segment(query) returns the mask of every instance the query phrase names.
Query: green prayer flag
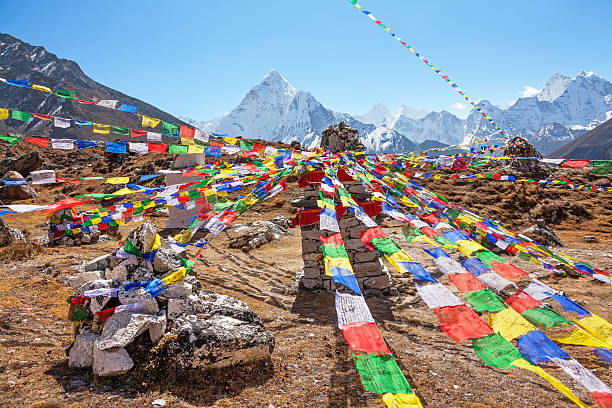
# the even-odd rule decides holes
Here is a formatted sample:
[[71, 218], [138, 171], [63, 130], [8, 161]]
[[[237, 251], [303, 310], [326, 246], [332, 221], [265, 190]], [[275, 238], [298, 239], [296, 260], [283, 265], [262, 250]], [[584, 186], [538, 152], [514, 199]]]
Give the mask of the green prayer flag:
[[74, 311], [71, 317], [71, 321], [80, 321], [84, 320], [90, 316], [90, 314], [84, 310], [79, 308]]
[[125, 135], [129, 135], [130, 133], [129, 128], [125, 128], [116, 126], [112, 126], [112, 132], [116, 134]]
[[358, 370], [361, 375], [362, 383], [365, 389], [381, 394], [388, 393], [398, 394], [399, 393], [411, 394], [413, 392], [396, 362], [391, 354], [379, 355], [368, 355], [370, 354], [360, 355], [354, 354], [353, 356]]
[[487, 266], [487, 267], [492, 268], [491, 261], [495, 261], [503, 263], [507, 262], [505, 260], [505, 259], [497, 255], [490, 251], [482, 251], [475, 254], [478, 259]]
[[142, 257], [142, 255], [138, 249], [136, 247], [130, 240], [126, 240], [126, 242], [123, 248], [125, 252], [139, 257]]
[[103, 180], [106, 178], [102, 177], [81, 177], [80, 180], [88, 181], [99, 180]]
[[253, 144], [254, 143], [243, 140], [240, 140], [240, 144], [241, 150], [248, 151], [254, 150], [253, 149]]
[[65, 90], [56, 90], [55, 93], [58, 96], [68, 99], [74, 99], [75, 97], [75, 91]]
[[612, 160], [593, 160], [593, 168], [592, 172], [593, 174], [604, 175], [612, 175]]
[[518, 349], [505, 339], [498, 333], [495, 333], [488, 336], [476, 339], [472, 339], [472, 342], [474, 351], [486, 365], [503, 369], [507, 369], [513, 367], [510, 363], [519, 359], [523, 358]]
[[543, 307], [539, 308], [535, 308], [527, 310], [521, 314], [524, 318], [532, 324], [536, 326], [547, 328], [555, 327], [560, 326], [566, 324], [571, 324], [571, 322], [555, 312], [555, 311], [547, 307]]
[[176, 145], [170, 144], [172, 145], [168, 145], [168, 154], [176, 154], [180, 155], [187, 154], [188, 152], [188, 146], [184, 145]]
[[185, 258], [181, 258], [181, 263], [182, 261], [183, 267], [185, 267], [191, 269], [195, 264], [196, 261], [194, 260], [190, 260]]
[[245, 212], [249, 208], [247, 204], [241, 199], [242, 200], [239, 200], [234, 204], [233, 211], [238, 213], [241, 214]]
[[164, 121], [162, 121], [163, 128], [165, 133], [172, 134], [174, 135], [179, 133], [179, 125]]
[[88, 193], [90, 194], [75, 195], [75, 197], [91, 197], [95, 199], [104, 199], [112, 197], [116, 197], [112, 194], [100, 193]]
[[226, 201], [228, 202], [218, 202], [213, 205], [213, 209], [216, 211], [219, 211], [224, 210], [234, 205], [234, 203], [230, 201]]
[[0, 135], [0, 139], [4, 140], [8, 142], [12, 145], [15, 145], [20, 139], [20, 137], [16, 137], [4, 135]]
[[383, 238], [373, 238], [370, 243], [379, 251], [384, 254], [390, 255], [397, 252], [401, 250], [401, 247], [400, 247], [388, 237]]
[[475, 311], [482, 312], [482, 311], [499, 312], [504, 310], [508, 307], [499, 296], [492, 292], [489, 288], [485, 288], [477, 291], [465, 293], [466, 300], [471, 306]]
[[320, 246], [325, 258], [348, 258], [348, 255], [344, 247], [337, 244], [324, 244]]
[[446, 247], [448, 246], [456, 248], [457, 246], [457, 244], [447, 238], [443, 236], [433, 236], [433, 239], [439, 244]]
[[19, 120], [22, 121], [27, 121], [31, 119], [31, 115], [29, 112], [25, 112], [17, 110], [12, 110], [11, 117], [13, 119]]
[[444, 211], [444, 214], [453, 220], [457, 218], [461, 213], [460, 211], [456, 209], [451, 207], [447, 207]]

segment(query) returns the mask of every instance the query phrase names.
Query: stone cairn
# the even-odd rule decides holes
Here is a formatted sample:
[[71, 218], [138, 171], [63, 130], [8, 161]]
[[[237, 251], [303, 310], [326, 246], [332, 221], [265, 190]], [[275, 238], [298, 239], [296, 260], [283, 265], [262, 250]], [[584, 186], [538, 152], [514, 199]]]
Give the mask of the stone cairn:
[[[390, 295], [395, 292], [388, 269], [380, 261], [378, 252], [368, 250], [361, 240], [361, 231], [367, 228], [350, 211], [346, 211], [339, 219], [340, 230], [344, 244], [358, 283], [364, 293], [376, 295]], [[298, 275], [298, 291], [302, 292], [313, 291], [332, 291], [335, 287], [331, 277], [326, 275], [320, 239], [320, 226], [318, 221], [311, 225], [301, 225], [303, 269]], [[332, 145], [340, 149], [345, 149], [350, 145], [360, 145], [357, 133], [342, 122], [336, 126], [331, 126], [323, 132], [321, 147], [325, 149], [334, 151]], [[318, 184], [311, 184], [303, 188], [303, 197], [293, 200], [291, 205], [298, 209], [297, 220], [304, 213], [318, 212], [317, 201], [319, 195]], [[339, 178], [347, 190], [357, 202], [364, 206], [374, 204], [370, 201], [372, 196], [360, 182], [353, 180], [347, 175], [339, 174]], [[318, 171], [321, 177], [323, 177], [323, 171]], [[309, 173], [305, 173], [303, 177], [309, 177]], [[336, 200], [336, 206], [340, 205], [340, 201]]]
[[[184, 249], [161, 239], [161, 246], [150, 261], [141, 256], [132, 256], [121, 249], [116, 252], [99, 257], [81, 266], [78, 273], [65, 279], [75, 292], [69, 299], [70, 306], [69, 315], [75, 327], [75, 340], [69, 350], [69, 367], [92, 367], [96, 376], [114, 376], [124, 374], [134, 366], [134, 359], [140, 364], [186, 370], [220, 368], [268, 359], [274, 348], [274, 336], [264, 326], [258, 316], [243, 302], [230, 297], [203, 290], [192, 269], [185, 279], [170, 286], [153, 299], [142, 286], [127, 291], [123, 288], [126, 284], [151, 281], [156, 278], [161, 279], [184, 267], [186, 254]], [[158, 233], [154, 224], [146, 222], [130, 233], [127, 239], [138, 252], [145, 254], [151, 250]], [[138, 303], [144, 306], [141, 311], [117, 311], [105, 320], [99, 312], [121, 305]], [[118, 288], [118, 292], [112, 297], [99, 296], [90, 298], [83, 297], [87, 290]]]
[[540, 173], [544, 170], [539, 166], [539, 161], [535, 160], [528, 160], [517, 158], [518, 157], [534, 158], [532, 157], [542, 158], [541, 154], [535, 149], [534, 145], [530, 143], [525, 139], [521, 137], [515, 137], [509, 141], [507, 146], [504, 149], [504, 156], [508, 156], [512, 157], [509, 164], [510, 168], [519, 172], [536, 173]]
[[322, 132], [321, 147], [332, 152], [345, 151], [349, 150], [352, 151], [362, 151], [364, 146], [360, 142], [358, 130], [351, 128], [342, 121], [337, 125], [330, 126]]

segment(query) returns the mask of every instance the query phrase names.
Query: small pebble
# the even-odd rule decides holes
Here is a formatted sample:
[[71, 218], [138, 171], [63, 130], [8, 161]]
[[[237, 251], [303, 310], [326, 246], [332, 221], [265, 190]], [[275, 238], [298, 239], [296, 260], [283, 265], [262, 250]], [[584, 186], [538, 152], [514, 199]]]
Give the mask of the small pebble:
[[13, 387], [17, 384], [13, 381], [8, 381], [8, 382], [9, 387]]
[[152, 402], [152, 404], [153, 406], [158, 407], [162, 407], [166, 406], [167, 402], [163, 399], [157, 399]]

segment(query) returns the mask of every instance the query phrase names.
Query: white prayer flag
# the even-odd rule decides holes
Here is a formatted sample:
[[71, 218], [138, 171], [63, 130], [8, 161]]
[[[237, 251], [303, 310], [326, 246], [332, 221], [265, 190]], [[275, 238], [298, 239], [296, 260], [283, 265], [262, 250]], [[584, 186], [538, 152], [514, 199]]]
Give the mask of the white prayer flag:
[[266, 146], [265, 151], [264, 149], [264, 154], [272, 156], [275, 156], [277, 153], [277, 149], [271, 146]]
[[72, 139], [51, 139], [52, 148], [59, 149], [68, 150], [72, 150], [74, 147], [74, 140]]
[[69, 128], [71, 123], [70, 119], [61, 118], [57, 117], [54, 117], [54, 127], [63, 128]]
[[55, 170], [37, 170], [39, 171], [34, 171], [29, 174], [32, 178], [32, 184], [45, 184], [56, 183], [56, 175]]
[[115, 109], [116, 106], [118, 102], [118, 100], [101, 100], [95, 104], [98, 106], [101, 106], [109, 108]]
[[338, 327], [341, 328], [345, 325], [354, 323], [367, 322], [374, 322], [373, 318], [363, 296], [359, 295], [343, 294], [337, 291], [336, 290], [335, 305], [337, 313], [338, 323]]
[[537, 300], [543, 300], [549, 297], [545, 292], [553, 294], [557, 294], [558, 292], [540, 281], [536, 279], [533, 279], [526, 288], [522, 290]]
[[434, 260], [435, 263], [439, 271], [447, 275], [451, 275], [463, 273], [469, 273], [464, 267], [451, 258], [444, 256], [440, 256]]
[[162, 139], [161, 138], [162, 135], [160, 133], [152, 132], [147, 132], [147, 140], [150, 141], [157, 142], [161, 142]]
[[210, 135], [208, 132], [199, 130], [200, 129], [197, 129], [195, 130], [194, 139], [203, 142], [208, 142], [210, 137]]
[[551, 360], [555, 362], [563, 371], [585, 387], [591, 392], [612, 393], [612, 390], [604, 383], [596, 377], [593, 373], [583, 366], [577, 361], [573, 359], [566, 359], [552, 358]]
[[416, 284], [416, 288], [419, 294], [428, 307], [432, 309], [447, 306], [455, 306], [464, 304], [461, 300], [441, 284], [437, 283], [438, 284], [423, 285], [423, 286]]
[[128, 141], [130, 153], [131, 152], [138, 154], [144, 154], [148, 153], [148, 144], [146, 143], [129, 142]]
[[128, 311], [134, 313], [141, 313], [144, 308], [146, 304], [146, 300], [142, 300], [135, 303], [117, 306], [115, 310], [115, 313], [125, 312]]
[[106, 296], [104, 297], [116, 297], [118, 292], [119, 292], [120, 288], [98, 288], [100, 289], [95, 289], [86, 291], [84, 292], [84, 296], [89, 297]]
[[516, 286], [514, 283], [504, 278], [497, 273], [493, 271], [489, 271], [484, 273], [477, 276], [477, 279], [481, 281], [485, 285], [495, 292], [499, 292], [508, 286]]

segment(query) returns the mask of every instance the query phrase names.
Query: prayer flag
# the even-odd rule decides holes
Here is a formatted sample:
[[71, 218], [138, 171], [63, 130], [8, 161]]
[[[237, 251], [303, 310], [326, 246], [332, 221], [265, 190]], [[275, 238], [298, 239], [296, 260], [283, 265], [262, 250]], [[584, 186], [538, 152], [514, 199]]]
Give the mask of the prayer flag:
[[498, 333], [495, 333], [488, 336], [476, 339], [472, 339], [472, 342], [474, 351], [486, 365], [503, 369], [507, 369], [512, 367], [512, 362], [523, 358], [518, 349], [516, 348]]
[[142, 115], [142, 127], [149, 127], [154, 128], [160, 123], [160, 119], [158, 119]]
[[68, 99], [74, 99], [75, 95], [75, 91], [65, 90], [56, 90], [55, 93], [58, 96]]
[[473, 309], [480, 312], [484, 311], [499, 312], [505, 310], [507, 307], [500, 297], [498, 296], [489, 289], [486, 288], [481, 290], [470, 292], [465, 293], [465, 297], [467, 302], [471, 305]]
[[164, 121], [162, 121], [163, 128], [165, 133], [173, 135], [177, 135], [179, 132], [179, 125]]
[[93, 132], [96, 133], [105, 134], [109, 134], [110, 132], [110, 125], [107, 125], [95, 123], [93, 125]]
[[532, 324], [541, 327], [548, 328], [560, 326], [566, 324], [572, 324], [568, 320], [558, 314], [551, 309], [545, 306], [537, 308], [532, 308], [524, 311], [521, 314], [524, 318]]
[[52, 93], [52, 90], [49, 88], [44, 86], [34, 84], [32, 85], [32, 89], [33, 89], [49, 93]]
[[116, 126], [112, 126], [112, 129], [113, 133], [123, 135], [129, 135], [130, 133], [130, 132], [129, 128], [120, 127]]
[[16, 136], [14, 136], [0, 135], [0, 139], [4, 140], [12, 145], [15, 145], [20, 139], [20, 137]]
[[70, 126], [70, 119], [55, 117], [53, 118], [54, 122], [54, 127], [63, 128], [69, 128]]
[[412, 390], [402, 373], [392, 355], [390, 353], [382, 356], [364, 355], [353, 354], [357, 368], [361, 375], [363, 385], [365, 389], [381, 394], [386, 393], [412, 393]]
[[74, 140], [72, 139], [51, 139], [52, 147], [56, 149], [71, 150], [74, 148]]
[[132, 105], [127, 104], [123, 103], [118, 109], [118, 110], [130, 113], [133, 113], [137, 111], [138, 109], [137, 107]]
[[137, 137], [146, 136], [148, 132], [146, 131], [134, 129], [130, 129], [130, 136], [133, 138]]
[[587, 166], [590, 162], [589, 160], [577, 160], [567, 159], [562, 165], [561, 163], [561, 167], [570, 168], [583, 168]]
[[494, 330], [502, 335], [505, 339], [509, 341], [513, 339], [536, 329], [534, 326], [512, 308], [508, 308], [500, 312], [489, 314], [489, 324]]
[[0, 120], [4, 120], [9, 118], [9, 110], [4, 108], [0, 108]]
[[167, 145], [166, 144], [156, 143], [149, 143], [148, 145], [148, 149], [150, 152], [154, 152], [162, 154], [165, 154]]
[[186, 138], [193, 139], [195, 135], [195, 129], [192, 127], [187, 126], [183, 125], [179, 125], [180, 127], [180, 132], [179, 134], [181, 138]]
[[31, 119], [31, 115], [30, 113], [17, 110], [12, 110], [11, 118], [17, 120], [23, 121], [27, 121]]
[[115, 109], [116, 105], [119, 102], [116, 100], [101, 100], [96, 103], [97, 106], [101, 106], [113, 109]]
[[527, 310], [530, 309], [541, 306], [540, 302], [528, 294], [519, 289], [515, 294], [505, 299], [505, 303], [521, 314]]
[[612, 160], [593, 160], [593, 171], [592, 169], [593, 174], [604, 175], [612, 175]]
[[76, 140], [77, 149], [85, 149], [95, 147], [97, 147], [97, 142], [95, 141], [88, 140], [84, 140], [78, 139], [80, 140]]
[[26, 141], [38, 145], [42, 147], [48, 147], [49, 141], [49, 139], [43, 138], [30, 137], [26, 137]]
[[449, 275], [449, 279], [457, 288], [461, 293], [465, 293], [474, 292], [486, 289], [485, 285], [484, 285], [470, 273], [460, 273], [458, 274]]
[[188, 152], [188, 146], [178, 145], [177, 145], [172, 144], [168, 146], [168, 154], [175, 154], [180, 155], [187, 154]]
[[562, 358], [560, 359], [571, 358], [568, 354], [560, 348], [549, 338], [545, 334], [539, 330], [534, 330], [520, 337], [517, 342], [517, 346], [521, 353], [531, 361], [534, 363], [539, 364], [548, 362], [553, 358]]
[[126, 147], [127, 147], [126, 143], [122, 142], [115, 142], [107, 141], [106, 144], [106, 152], [115, 153], [126, 153]]
[[417, 291], [422, 299], [430, 309], [435, 309], [440, 307], [461, 305], [464, 303], [440, 283], [433, 284], [423, 285], [416, 284]]
[[490, 326], [468, 307], [465, 305], [456, 305], [437, 308], [435, 312], [440, 322], [440, 329], [455, 341], [459, 342], [470, 339], [479, 338], [490, 335], [493, 331]]
[[365, 322], [360, 324], [346, 325], [342, 330], [347, 343], [352, 351], [361, 351], [373, 355], [382, 355], [390, 353], [390, 352], [375, 323], [369, 322]]

